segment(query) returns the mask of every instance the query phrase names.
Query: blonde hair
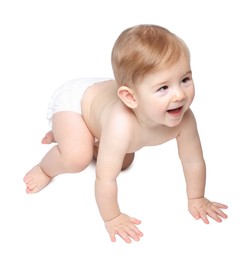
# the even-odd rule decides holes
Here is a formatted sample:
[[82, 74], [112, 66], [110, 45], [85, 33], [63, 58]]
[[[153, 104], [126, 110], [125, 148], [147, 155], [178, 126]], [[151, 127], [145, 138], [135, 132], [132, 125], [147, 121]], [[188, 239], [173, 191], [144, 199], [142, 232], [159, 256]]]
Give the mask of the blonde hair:
[[154, 72], [166, 65], [173, 65], [180, 59], [182, 55], [190, 56], [188, 47], [186, 45], [180, 38], [165, 28], [157, 25], [139, 25], [132, 27], [125, 30], [120, 34], [115, 43], [112, 50], [111, 61], [115, 79], [119, 87], [124, 85], [125, 86], [133, 87], [137, 81], [143, 78], [148, 73]]

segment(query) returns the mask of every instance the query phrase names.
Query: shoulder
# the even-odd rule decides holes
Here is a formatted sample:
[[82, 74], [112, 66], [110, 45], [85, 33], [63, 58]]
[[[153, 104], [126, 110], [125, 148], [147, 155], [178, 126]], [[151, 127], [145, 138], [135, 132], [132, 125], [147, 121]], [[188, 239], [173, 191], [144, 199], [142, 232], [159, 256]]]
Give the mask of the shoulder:
[[107, 128], [105, 127], [113, 128], [113, 130], [121, 130], [125, 129], [128, 130], [132, 129], [133, 126], [136, 120], [136, 119], [133, 112], [129, 109], [119, 100], [115, 100], [115, 101], [108, 105], [102, 119], [102, 128]]
[[101, 121], [101, 138], [107, 138], [112, 139], [116, 141], [120, 141], [120, 143], [130, 143], [130, 141], [134, 132], [134, 127], [136, 119], [135, 118], [132, 111], [126, 108], [124, 104], [123, 103], [122, 105], [120, 101], [119, 102], [115, 102], [112, 104], [110, 104], [110, 107], [106, 109], [108, 110], [103, 114]]
[[131, 110], [127, 109], [123, 103], [122, 105], [120, 101], [119, 100], [110, 110], [110, 112], [107, 117], [103, 123], [103, 127], [102, 128], [109, 130], [115, 137], [119, 137], [130, 138], [130, 137], [133, 132], [135, 121], [136, 120]]

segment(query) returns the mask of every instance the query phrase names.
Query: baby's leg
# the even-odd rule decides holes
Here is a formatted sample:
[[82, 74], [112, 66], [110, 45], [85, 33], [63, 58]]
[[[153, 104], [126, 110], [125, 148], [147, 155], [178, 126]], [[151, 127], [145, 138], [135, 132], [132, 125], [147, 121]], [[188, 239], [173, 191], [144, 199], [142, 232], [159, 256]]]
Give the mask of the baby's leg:
[[54, 115], [52, 120], [53, 126], [52, 130], [55, 141], [57, 144], [51, 148], [38, 165], [34, 167], [25, 175], [24, 180], [26, 184], [28, 193], [32, 193], [37, 192], [44, 188], [52, 179], [54, 177], [62, 173], [69, 173], [80, 172], [86, 168], [92, 160], [94, 139], [92, 135], [89, 131], [81, 115], [73, 112], [59, 112]]
[[[126, 154], [122, 165], [122, 170], [124, 170], [128, 168], [132, 163], [134, 159], [135, 153], [128, 153], [130, 154]], [[42, 140], [42, 144], [50, 144], [54, 142], [55, 142], [54, 136], [52, 130], [50, 130], [50, 131], [46, 133]], [[95, 160], [97, 159], [99, 144], [98, 140], [94, 145], [93, 157]]]

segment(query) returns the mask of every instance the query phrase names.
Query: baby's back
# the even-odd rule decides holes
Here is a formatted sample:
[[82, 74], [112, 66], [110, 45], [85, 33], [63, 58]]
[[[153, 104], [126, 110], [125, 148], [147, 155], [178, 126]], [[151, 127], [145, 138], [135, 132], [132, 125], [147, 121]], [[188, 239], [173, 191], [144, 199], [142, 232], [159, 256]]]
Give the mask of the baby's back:
[[93, 135], [98, 139], [99, 139], [101, 132], [101, 118], [104, 113], [109, 113], [109, 108], [112, 102], [118, 102], [119, 99], [117, 95], [117, 88], [116, 84], [114, 80], [104, 80], [106, 81], [101, 81], [94, 84], [87, 89], [83, 96], [81, 104], [82, 112], [83, 117], [88, 127]]

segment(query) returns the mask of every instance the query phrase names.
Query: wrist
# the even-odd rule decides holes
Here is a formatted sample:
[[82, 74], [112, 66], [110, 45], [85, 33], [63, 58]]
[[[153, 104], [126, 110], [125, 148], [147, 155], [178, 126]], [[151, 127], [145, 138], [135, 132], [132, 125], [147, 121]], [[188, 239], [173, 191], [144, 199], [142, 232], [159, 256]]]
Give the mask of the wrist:
[[201, 196], [195, 197], [197, 196], [193, 197], [188, 197], [188, 201], [189, 200], [201, 199], [205, 197], [203, 196], [205, 195]]
[[122, 214], [120, 213], [118, 214], [114, 217], [106, 219], [102, 219], [105, 221], [103, 222], [108, 222], [113, 220], [117, 218]]

